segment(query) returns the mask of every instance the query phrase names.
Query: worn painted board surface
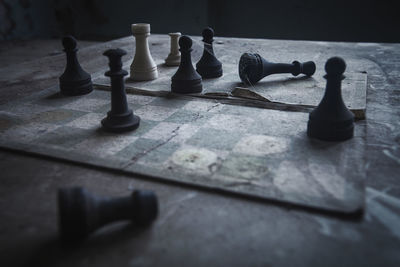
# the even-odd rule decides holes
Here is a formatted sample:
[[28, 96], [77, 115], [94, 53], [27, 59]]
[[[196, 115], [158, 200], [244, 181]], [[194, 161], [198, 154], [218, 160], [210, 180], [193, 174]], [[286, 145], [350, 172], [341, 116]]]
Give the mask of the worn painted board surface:
[[[280, 74], [267, 76], [259, 82], [250, 86], [243, 84], [240, 80], [238, 73], [238, 64], [242, 51], [235, 49], [229, 49], [229, 44], [215, 44], [215, 48], [217, 55], [219, 51], [219, 59], [223, 64], [224, 76], [213, 79], [203, 79], [203, 93], [194, 95], [201, 97], [209, 97], [214, 95], [220, 97], [239, 97], [295, 106], [301, 106], [314, 107], [318, 105], [321, 100], [325, 90], [326, 80], [322, 77], [325, 75], [324, 66], [327, 59], [325, 55], [313, 53], [282, 53], [266, 51], [253, 51], [259, 53], [272, 62], [277, 62], [288, 63], [294, 60], [306, 61], [311, 60], [315, 61], [317, 68], [316, 73], [310, 78], [300, 75], [295, 77], [290, 74]], [[342, 84], [342, 92], [343, 98], [346, 104], [354, 113], [357, 119], [365, 119], [367, 76], [363, 66], [363, 61], [355, 58], [345, 58], [350, 64], [345, 74], [346, 78]], [[166, 66], [161, 58], [154, 58], [158, 64], [159, 78], [151, 81], [134, 81], [126, 78], [126, 88], [130, 91], [152, 93], [156, 95], [161, 93], [170, 91], [171, 77], [175, 74], [177, 67]], [[94, 80], [94, 84], [109, 86], [110, 82], [108, 78], [101, 74], [106, 71], [106, 67]], [[124, 62], [124, 68], [128, 70], [132, 60], [128, 55]], [[197, 50], [202, 49], [197, 43]]]
[[224, 104], [216, 100], [194, 98], [189, 96], [175, 96], [159, 97], [128, 94], [128, 103], [141, 118], [141, 126], [135, 131], [122, 134], [112, 134], [103, 132], [100, 127], [100, 122], [110, 107], [109, 92], [96, 90], [89, 95], [77, 97], [63, 97], [58, 94], [58, 88], [54, 87], [14, 103], [6, 104], [0, 107], [0, 146], [49, 156], [86, 164], [169, 180], [251, 196], [280, 201], [321, 209], [347, 213], [360, 211], [363, 207], [365, 167], [363, 156], [365, 136], [363, 124], [356, 125], [356, 133], [353, 139], [340, 143], [321, 142], [307, 138], [305, 133], [308, 114], [300, 112], [289, 112]]

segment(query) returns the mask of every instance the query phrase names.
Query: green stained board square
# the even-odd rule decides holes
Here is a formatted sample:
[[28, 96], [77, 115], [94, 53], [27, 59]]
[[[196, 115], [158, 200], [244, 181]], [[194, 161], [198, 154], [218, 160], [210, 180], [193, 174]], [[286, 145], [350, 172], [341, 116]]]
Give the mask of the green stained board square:
[[197, 133], [187, 140], [185, 143], [192, 146], [208, 148], [218, 150], [232, 150], [241, 138], [242, 137], [241, 133], [235, 132], [229, 132], [222, 130], [215, 129], [209, 128], [201, 128]]
[[71, 147], [77, 144], [90, 137], [92, 130], [81, 129], [67, 126], [62, 126], [50, 132], [45, 134], [34, 140], [34, 142], [40, 143], [46, 145], [51, 145], [63, 147]]

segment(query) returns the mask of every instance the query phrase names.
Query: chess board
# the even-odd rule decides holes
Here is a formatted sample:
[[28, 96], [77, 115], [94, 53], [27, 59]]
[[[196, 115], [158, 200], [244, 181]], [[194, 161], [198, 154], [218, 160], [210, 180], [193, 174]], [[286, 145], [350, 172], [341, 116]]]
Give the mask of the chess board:
[[165, 180], [248, 196], [343, 213], [359, 212], [363, 207], [365, 168], [364, 156], [365, 142], [365, 130], [363, 121], [356, 123], [354, 138], [345, 142], [335, 143], [312, 140], [306, 136], [308, 112], [292, 112], [239, 105], [223, 99], [215, 99], [169, 94], [155, 96], [129, 93], [127, 97], [129, 105], [141, 119], [140, 127], [135, 131], [122, 134], [113, 134], [102, 131], [100, 122], [110, 108], [110, 92], [103, 90], [95, 90], [89, 95], [73, 97], [60, 96], [58, 87], [53, 87], [17, 101], [0, 106], [0, 147], [42, 155], [68, 161], [141, 176], [146, 179]]

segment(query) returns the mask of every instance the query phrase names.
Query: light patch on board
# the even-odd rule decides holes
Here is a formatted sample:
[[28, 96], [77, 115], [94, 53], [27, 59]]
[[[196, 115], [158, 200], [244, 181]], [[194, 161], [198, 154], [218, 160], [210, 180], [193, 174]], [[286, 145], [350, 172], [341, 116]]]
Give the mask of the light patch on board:
[[287, 139], [283, 138], [270, 136], [260, 135], [249, 135], [241, 139], [235, 146], [233, 150], [235, 152], [244, 154], [249, 155], [258, 156], [262, 156], [276, 153], [280, 153], [286, 151], [289, 143]]
[[175, 165], [188, 169], [192, 170], [196, 170], [205, 172], [209, 172], [209, 166], [212, 166], [219, 161], [219, 157], [215, 152], [202, 148], [185, 148], [180, 150], [179, 150], [174, 153], [171, 158], [171, 162]]
[[101, 125], [101, 120], [106, 116], [105, 114], [93, 113], [88, 113], [66, 124], [66, 126], [74, 127], [82, 129], [90, 129], [99, 128]]
[[162, 121], [166, 119], [178, 110], [178, 109], [167, 107], [148, 105], [147, 105], [135, 110], [135, 114], [142, 118], [143, 119], [155, 121]]
[[255, 123], [254, 119], [251, 118], [246, 116], [234, 115], [218, 114], [214, 116], [207, 122], [207, 126], [211, 128], [225, 130], [233, 132], [246, 132], [250, 126], [254, 124]]

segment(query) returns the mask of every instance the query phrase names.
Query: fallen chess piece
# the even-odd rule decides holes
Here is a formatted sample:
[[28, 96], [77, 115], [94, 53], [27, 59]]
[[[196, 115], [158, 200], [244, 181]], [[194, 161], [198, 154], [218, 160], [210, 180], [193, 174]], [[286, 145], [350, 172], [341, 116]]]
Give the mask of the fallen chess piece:
[[71, 96], [82, 95], [90, 93], [93, 89], [91, 77], [87, 72], [83, 70], [77, 59], [77, 43], [74, 37], [70, 36], [65, 36], [62, 40], [62, 42], [67, 59], [66, 68], [63, 74], [59, 77], [60, 90], [63, 95]]
[[126, 97], [125, 86], [123, 77], [129, 74], [126, 71], [122, 69], [122, 61], [121, 59], [123, 55], [126, 55], [126, 51], [119, 49], [110, 49], [106, 51], [102, 54], [109, 58], [109, 62], [110, 70], [105, 73], [105, 76], [109, 76], [111, 79], [111, 110], [107, 113], [107, 117], [102, 120], [101, 123], [104, 130], [111, 132], [121, 132], [130, 131], [135, 129], [139, 127], [140, 121], [140, 117], [133, 114], [132, 110], [128, 108], [127, 98]]
[[324, 77], [327, 81], [325, 93], [319, 105], [310, 113], [307, 130], [308, 136], [314, 138], [327, 141], [341, 141], [349, 139], [353, 137], [354, 127], [354, 115], [346, 106], [343, 101], [341, 91], [341, 82], [345, 77], [343, 74], [346, 68], [346, 63], [342, 58], [334, 57], [328, 60], [325, 65], [325, 70], [327, 74]]
[[184, 94], [191, 93], [202, 93], [202, 79], [200, 75], [196, 72], [193, 66], [191, 58], [192, 45], [192, 41], [190, 37], [184, 35], [179, 39], [179, 43], [181, 55], [181, 61], [178, 69], [176, 73], [172, 76], [171, 81], [171, 91], [175, 93], [180, 93]]
[[204, 47], [202, 56], [196, 65], [196, 71], [204, 78], [216, 78], [222, 76], [223, 72], [222, 68], [222, 64], [216, 57], [213, 50], [214, 32], [212, 28], [208, 27], [203, 30], [202, 35], [203, 37]]
[[315, 73], [316, 67], [315, 63], [312, 61], [301, 63], [294, 60], [292, 64], [278, 63], [273, 63], [269, 62], [263, 58], [259, 54], [245, 53], [241, 56], [239, 63], [239, 76], [243, 83], [251, 85], [256, 83], [263, 78], [267, 76], [272, 74], [285, 73], [290, 73], [295, 76], [300, 74], [304, 74], [308, 76], [312, 76]]
[[59, 224], [60, 235], [63, 242], [77, 242], [81, 241], [99, 228], [110, 223], [123, 220], [129, 220], [139, 226], [146, 226], [153, 222], [157, 216], [158, 212], [158, 201], [156, 195], [150, 191], [141, 191], [137, 190], [133, 191], [131, 195], [126, 197], [112, 198], [95, 196], [82, 187], [60, 188], [58, 194]]

